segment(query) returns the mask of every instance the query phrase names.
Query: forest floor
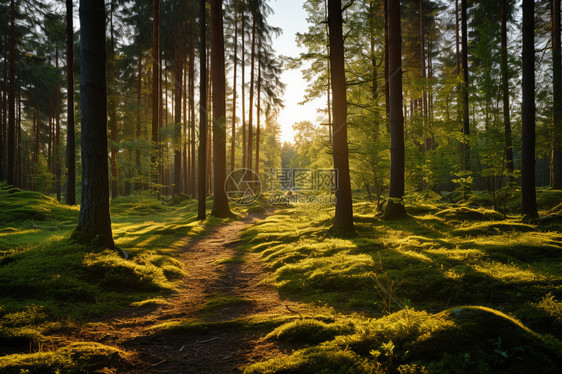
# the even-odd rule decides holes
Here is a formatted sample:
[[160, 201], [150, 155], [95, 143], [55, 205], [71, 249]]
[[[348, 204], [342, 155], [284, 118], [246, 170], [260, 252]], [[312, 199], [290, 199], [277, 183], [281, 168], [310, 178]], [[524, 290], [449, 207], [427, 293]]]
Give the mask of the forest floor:
[[118, 252], [80, 245], [68, 239], [77, 221], [78, 210], [36, 192], [14, 190], [0, 184], [0, 373], [236, 373], [413, 373], [560, 373], [562, 360], [562, 191], [543, 189], [536, 195], [542, 219], [528, 222], [516, 213], [520, 198], [516, 193], [507, 200], [507, 215], [491, 209], [491, 198], [485, 193], [475, 191], [468, 201], [452, 201], [451, 195], [413, 194], [406, 202], [409, 218], [386, 222], [377, 211], [376, 203], [358, 197], [354, 203], [355, 234], [336, 238], [329, 232], [334, 212], [332, 206], [299, 204], [270, 208], [263, 198], [250, 207], [232, 207], [238, 218], [196, 220], [197, 202], [191, 199], [163, 201], [139, 195], [111, 200], [114, 242], [130, 256], [124, 260]]
[[177, 291], [158, 307], [124, 312], [105, 320], [80, 326], [64, 338], [70, 341], [95, 341], [121, 349], [128, 353], [122, 368], [131, 373], [230, 373], [239, 372], [239, 367], [274, 356], [280, 351], [275, 342], [263, 342], [259, 330], [241, 328], [234, 322], [235, 328], [229, 328], [228, 324], [248, 317], [265, 316], [269, 317], [286, 315], [302, 309], [302, 305], [288, 300], [281, 300], [276, 290], [262, 284], [265, 275], [256, 254], [238, 252], [240, 230], [263, 218], [264, 214], [251, 214], [246, 218], [214, 227], [202, 237], [195, 239], [183, 248], [177, 258], [183, 263], [185, 271], [188, 275]]

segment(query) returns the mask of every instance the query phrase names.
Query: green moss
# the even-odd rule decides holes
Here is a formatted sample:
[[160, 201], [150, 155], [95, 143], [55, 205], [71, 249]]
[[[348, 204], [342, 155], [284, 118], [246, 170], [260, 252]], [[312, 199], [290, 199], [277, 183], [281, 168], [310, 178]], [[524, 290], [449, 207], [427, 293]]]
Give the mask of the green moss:
[[266, 336], [267, 339], [274, 339], [291, 343], [306, 344], [316, 344], [324, 341], [331, 340], [337, 335], [350, 332], [353, 330], [353, 326], [349, 324], [331, 323], [327, 323], [314, 319], [300, 319], [283, 325], [278, 327]]

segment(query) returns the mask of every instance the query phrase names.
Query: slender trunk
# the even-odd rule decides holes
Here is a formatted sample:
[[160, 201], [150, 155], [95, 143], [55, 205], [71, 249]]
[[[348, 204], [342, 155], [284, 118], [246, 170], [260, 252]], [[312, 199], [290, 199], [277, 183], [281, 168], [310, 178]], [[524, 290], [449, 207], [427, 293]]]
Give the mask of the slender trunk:
[[560, 18], [561, 4], [561, 0], [552, 0], [552, 44], [553, 66], [553, 133], [553, 142], [551, 162], [551, 182], [550, 184], [553, 189], [562, 189], [562, 77], [561, 42], [561, 22]]
[[[188, 189], [189, 189], [190, 158], [190, 138], [191, 134], [190, 129], [190, 120], [188, 108], [188, 88], [190, 83], [188, 81], [188, 71], [189, 63], [184, 55], [183, 59], [184, 61], [183, 70], [183, 116], [184, 120], [183, 137], [184, 141], [183, 145], [182, 162], [182, 182], [183, 186], [182, 191], [186, 194], [190, 193]], [[188, 45], [188, 53], [190, 48]]]
[[10, 77], [8, 101], [8, 118], [7, 141], [7, 149], [8, 153], [7, 158], [7, 178], [6, 178], [8, 185], [14, 185], [15, 142], [15, 5], [14, 0], [11, 0], [10, 11], [10, 57], [9, 61], [10, 67]]
[[34, 148], [33, 161], [35, 164], [35, 168], [37, 168], [38, 158], [39, 153], [40, 149], [40, 124], [41, 126], [40, 117], [40, 90], [37, 86], [36, 89], [36, 109], [35, 116], [36, 120], [35, 131], [35, 139]]
[[[159, 167], [158, 163], [159, 145], [159, 124], [160, 100], [159, 79], [160, 75], [159, 70], [159, 61], [160, 63], [159, 52], [159, 0], [153, 0], [153, 34], [152, 57], [152, 129], [151, 141], [152, 145], [151, 154], [151, 170], [152, 176], [151, 180], [153, 184], [158, 184], [159, 180]], [[152, 190], [158, 190], [154, 186]]]
[[234, 58], [233, 65], [234, 63], [233, 72], [233, 95], [232, 122], [231, 145], [231, 160], [230, 171], [232, 172], [235, 167], [235, 157], [236, 135], [236, 120], [237, 98], [237, 68], [238, 46], [238, 5], [235, 1], [234, 10], [235, 14], [234, 21], [235, 26], [234, 41]]
[[66, 0], [66, 41], [67, 77], [67, 138], [66, 161], [67, 174], [66, 189], [66, 203], [69, 205], [76, 205], [76, 171], [75, 167], [76, 163], [75, 133], [74, 118], [74, 64], [73, 25], [73, 11], [72, 0]]
[[196, 181], [195, 174], [196, 166], [195, 162], [196, 158], [196, 150], [195, 127], [195, 77], [195, 41], [194, 37], [195, 31], [195, 22], [192, 16], [191, 23], [191, 31], [189, 75], [189, 102], [190, 114], [191, 142], [191, 151], [190, 182], [190, 186], [189, 191], [194, 199], [196, 196]]
[[470, 134], [469, 113], [469, 98], [468, 89], [469, 85], [468, 62], [468, 38], [467, 15], [467, 0], [461, 0], [462, 46], [462, 66], [463, 76], [462, 87], [463, 109], [463, 126], [462, 130], [463, 138], [463, 170], [470, 170], [470, 147], [469, 138]]
[[199, 95], [200, 99], [199, 127], [199, 156], [198, 160], [199, 164], [198, 174], [198, 219], [203, 221], [206, 217], [206, 178], [207, 128], [207, 104], [206, 100], [207, 94], [207, 79], [206, 56], [206, 23], [205, 0], [199, 0], [199, 30], [200, 42], [199, 46], [200, 64], [200, 91]]
[[328, 18], [329, 32], [331, 72], [333, 89], [332, 94], [334, 128], [333, 137], [333, 152], [334, 168], [337, 172], [338, 182], [336, 193], [336, 203], [334, 224], [332, 228], [335, 232], [340, 231], [346, 233], [354, 231], [348, 154], [347, 131], [347, 109], [344, 47], [342, 31], [342, 19], [341, 0], [328, 0]]
[[423, 149], [424, 153], [427, 150], [425, 138], [425, 134], [427, 123], [427, 108], [426, 85], [426, 76], [425, 36], [424, 31], [423, 8], [423, 0], [419, 0], [419, 22], [420, 30], [419, 28], [420, 46], [420, 66], [422, 82], [422, 86], [421, 99], [422, 103], [421, 107], [422, 111], [422, 139]]
[[253, 140], [253, 109], [254, 89], [255, 55], [256, 33], [256, 24], [255, 15], [253, 15], [252, 29], [251, 52], [250, 80], [249, 103], [248, 107], [249, 111], [248, 134], [247, 146], [248, 150], [248, 156], [247, 165], [248, 169], [252, 169]]
[[175, 196], [181, 192], [182, 183], [181, 176], [181, 114], [182, 92], [182, 70], [183, 54], [181, 52], [182, 39], [180, 35], [180, 46], [176, 45], [175, 78], [174, 86], [175, 90], [175, 100], [174, 102], [175, 110], [174, 127], [175, 125], [174, 150], [174, 188], [173, 192]]
[[79, 222], [72, 236], [82, 242], [102, 247], [115, 248], [112, 236], [109, 206], [109, 189], [107, 151], [107, 113], [105, 24], [105, 8], [103, 0], [80, 0], [80, 75], [81, 115], [82, 189]]
[[255, 172], [258, 176], [259, 174], [260, 146], [260, 125], [261, 113], [260, 115], [261, 109], [261, 63], [260, 59], [261, 41], [261, 37], [259, 41], [258, 52], [258, 68], [257, 91], [257, 100], [256, 107], [257, 105], [256, 116], [256, 145], [255, 168]]
[[385, 67], [384, 71], [385, 77], [385, 108], [386, 118], [387, 130], [390, 131], [390, 96], [389, 79], [390, 81], [389, 72], [389, 40], [388, 17], [388, 3], [390, 0], [384, 0], [384, 10], [385, 44]]
[[401, 49], [402, 41], [401, 32], [400, 3], [397, 1], [390, 1], [388, 5], [389, 48], [390, 100], [390, 120], [391, 154], [390, 179], [389, 199], [384, 214], [386, 218], [391, 219], [401, 218], [407, 215], [402, 200], [404, 193], [405, 150], [404, 141], [404, 121], [402, 109], [403, 94], [402, 93], [402, 76]]
[[242, 14], [241, 35], [242, 40], [241, 49], [241, 89], [242, 117], [242, 167], [245, 168], [247, 167], [247, 152], [246, 129], [246, 125], [245, 118], [246, 120], [245, 97], [245, 13], [244, 4], [243, 2], [241, 16]]
[[534, 0], [523, 0], [522, 65], [522, 141], [521, 152], [521, 212], [528, 217], [533, 218], [538, 216], [536, 204], [535, 177], [535, 69], [534, 65], [535, 61], [534, 32]]
[[[136, 113], [136, 139], [139, 143], [141, 139], [141, 116], [142, 74], [142, 50], [140, 46], [140, 40], [139, 45], [137, 67], [137, 91], [136, 106], [137, 104]], [[136, 190], [141, 190], [142, 188], [141, 178], [142, 178], [140, 150], [140, 145], [137, 145], [135, 153], [135, 164], [138, 175], [138, 180], [135, 187]]]
[[507, 38], [507, 4], [508, 0], [501, 0], [501, 72], [502, 86], [503, 108], [504, 130], [506, 167], [509, 174], [508, 181], [510, 180], [513, 173], [513, 152], [511, 131], [510, 116], [509, 78], [508, 63]]
[[108, 98], [109, 124], [111, 143], [110, 151], [111, 169], [111, 197], [114, 198], [118, 196], [117, 164], [116, 159], [117, 151], [116, 147], [117, 139], [117, 120], [115, 82], [115, 44], [113, 23], [114, 7], [114, 0], [112, 0], [110, 4], [110, 18], [109, 22], [110, 30], [110, 43], [108, 67]]
[[214, 198], [213, 202], [212, 215], [219, 217], [228, 217], [232, 215], [230, 211], [226, 192], [224, 187], [226, 179], [226, 98], [225, 59], [224, 44], [222, 0], [211, 0], [211, 57], [213, 113], [213, 144]]
[[[61, 197], [61, 166], [60, 143], [60, 84], [57, 78], [56, 88], [55, 105], [55, 142], [54, 149], [55, 159], [54, 163], [55, 169], [55, 184], [57, 199], [60, 203]], [[59, 57], [58, 48], [56, 48], [55, 56], [57, 75], [59, 72]], [[19, 134], [18, 139], [18, 150], [19, 148], [19, 143], [21, 143], [21, 134]], [[20, 129], [18, 125], [18, 134]], [[21, 103], [21, 98], [18, 102]]]
[[[333, 137], [332, 133], [333, 131], [332, 117], [331, 106], [331, 87], [330, 64], [330, 58], [329, 60], [330, 52], [330, 46], [328, 41], [326, 44], [328, 58], [327, 61], [327, 101], [328, 123], [329, 142], [333, 142]], [[325, 0], [325, 18], [328, 19], [328, 11], [327, 0]], [[329, 39], [329, 27], [327, 22], [326, 25], [326, 38]]]

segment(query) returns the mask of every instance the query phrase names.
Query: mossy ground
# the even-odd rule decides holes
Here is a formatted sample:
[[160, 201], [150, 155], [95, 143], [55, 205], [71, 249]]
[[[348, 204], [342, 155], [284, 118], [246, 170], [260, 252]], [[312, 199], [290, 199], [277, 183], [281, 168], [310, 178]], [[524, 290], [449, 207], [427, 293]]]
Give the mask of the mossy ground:
[[[269, 274], [267, 282], [278, 289], [282, 296], [334, 309], [332, 321], [320, 321], [312, 317], [284, 323], [268, 334], [266, 338], [291, 343], [292, 353], [247, 367], [246, 373], [328, 373], [337, 372], [376, 373], [499, 373], [558, 372], [562, 366], [562, 227], [554, 225], [543, 226], [521, 222], [520, 217], [466, 204], [453, 205], [436, 200], [410, 199], [406, 205], [411, 218], [398, 221], [385, 221], [376, 215], [376, 204], [365, 202], [355, 203], [356, 236], [348, 238], [330, 237], [329, 230], [333, 208], [305, 205], [287, 208], [245, 231], [246, 250], [259, 253]], [[538, 199], [543, 216], [562, 198], [562, 192], [539, 191]], [[483, 307], [454, 307], [461, 305], [479, 305]]]
[[[406, 201], [409, 218], [397, 221], [382, 221], [373, 202], [357, 201], [354, 206], [357, 235], [340, 239], [329, 234], [333, 209], [322, 205], [303, 205], [281, 208], [274, 214], [245, 230], [235, 256], [218, 255], [211, 263], [221, 267], [243, 265], [250, 255], [260, 257], [268, 278], [264, 281], [286, 299], [297, 300], [308, 307], [284, 313], [247, 315], [226, 320], [213, 318], [214, 312], [252, 303], [252, 299], [216, 292], [197, 307], [198, 316], [166, 321], [152, 327], [156, 334], [196, 334], [221, 330], [259, 335], [263, 344], [278, 344], [284, 354], [244, 367], [246, 373], [495, 373], [559, 372], [562, 364], [562, 228], [555, 222], [522, 223], [521, 217], [489, 210], [486, 194], [475, 194], [467, 204], [452, 204], [435, 196], [411, 196]], [[125, 261], [116, 251], [100, 251], [75, 244], [68, 238], [77, 223], [78, 207], [67, 207], [39, 193], [0, 189], [0, 350], [0, 372], [112, 372], [129, 364], [127, 351], [94, 342], [53, 342], [58, 332], [127, 308], [149, 308], [169, 304], [168, 294], [177, 289], [186, 275], [178, 256], [181, 250], [193, 237], [204, 234], [209, 226], [227, 222], [212, 218], [202, 223], [195, 220], [196, 202], [187, 198], [164, 202], [146, 197], [134, 196], [112, 200], [112, 222], [116, 244], [130, 255]], [[541, 214], [557, 214], [562, 191], [539, 190], [538, 197]], [[260, 202], [248, 210], [262, 212], [265, 206]]]

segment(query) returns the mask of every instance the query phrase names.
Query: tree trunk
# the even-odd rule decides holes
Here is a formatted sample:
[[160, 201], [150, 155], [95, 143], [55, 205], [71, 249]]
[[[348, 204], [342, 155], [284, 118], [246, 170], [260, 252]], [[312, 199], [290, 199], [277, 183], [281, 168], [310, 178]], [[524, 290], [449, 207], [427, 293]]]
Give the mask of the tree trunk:
[[195, 41], [194, 37], [195, 29], [195, 22], [192, 16], [191, 23], [190, 51], [189, 74], [189, 106], [191, 114], [190, 115], [191, 141], [191, 149], [190, 184], [189, 191], [194, 199], [196, 196], [196, 185], [195, 170], [196, 150], [195, 127], [195, 77]]
[[[57, 78], [56, 88], [55, 107], [55, 144], [54, 148], [55, 160], [54, 164], [55, 166], [55, 184], [56, 191], [57, 201], [61, 201], [61, 165], [60, 142], [60, 84]], [[57, 75], [59, 72], [59, 53], [57, 47], [55, 55]], [[20, 148], [19, 144], [21, 144], [21, 134], [20, 134], [18, 143], [18, 149]], [[19, 151], [18, 154], [19, 157]]]
[[224, 186], [226, 179], [226, 98], [225, 91], [226, 87], [225, 70], [225, 62], [223, 24], [222, 0], [211, 0], [211, 61], [212, 83], [213, 119], [213, 146], [214, 196], [212, 212], [211, 214], [217, 217], [230, 217], [232, 214], [229, 208], [228, 200]]
[[552, 0], [552, 44], [553, 66], [553, 143], [551, 161], [551, 180], [550, 184], [553, 189], [562, 189], [562, 72], [561, 49], [561, 23], [560, 18], [561, 4], [561, 0]]
[[8, 118], [7, 141], [7, 176], [6, 180], [8, 185], [14, 185], [15, 142], [15, 7], [14, 0], [11, 0], [10, 13], [11, 13], [10, 18], [11, 19], [10, 26], [10, 57], [9, 61], [10, 67], [10, 77], [8, 101]]
[[258, 67], [257, 90], [257, 97], [256, 108], [257, 106], [256, 115], [256, 144], [255, 167], [255, 172], [259, 177], [259, 171], [260, 149], [260, 121], [261, 117], [260, 113], [261, 109], [261, 63], [260, 59], [261, 41], [261, 37], [259, 41], [258, 52]]
[[534, 65], [535, 61], [534, 32], [534, 0], [523, 0], [522, 61], [522, 125], [521, 168], [521, 208], [522, 214], [530, 218], [538, 217], [536, 203], [535, 178], [535, 69]]
[[396, 219], [405, 217], [406, 213], [402, 200], [404, 193], [405, 153], [404, 138], [404, 121], [402, 109], [402, 78], [401, 47], [402, 43], [401, 30], [400, 3], [397, 1], [389, 1], [388, 10], [389, 46], [388, 44], [389, 56], [389, 63], [390, 117], [391, 155], [389, 200], [384, 213], [385, 218], [390, 219]]
[[[141, 106], [142, 84], [142, 51], [139, 40], [138, 52], [137, 71], [137, 95], [136, 102], [137, 106], [136, 111], [136, 139], [139, 143], [141, 139]], [[135, 164], [138, 176], [138, 180], [135, 189], [141, 191], [142, 187], [141, 179], [142, 181], [141, 159], [140, 154], [140, 145], [137, 145], [135, 155]]]
[[231, 147], [231, 160], [230, 171], [232, 172], [235, 167], [235, 157], [236, 135], [236, 120], [237, 98], [237, 68], [238, 46], [238, 5], [236, 0], [234, 6], [234, 14], [235, 12], [234, 21], [235, 26], [234, 41], [234, 58], [233, 65], [234, 63], [233, 72], [233, 97], [232, 120]]
[[[160, 99], [159, 78], [160, 80], [159, 65], [160, 60], [159, 45], [159, 0], [153, 0], [153, 34], [152, 57], [152, 62], [153, 66], [152, 71], [152, 130], [151, 141], [152, 145], [151, 150], [151, 171], [152, 175], [151, 179], [153, 184], [157, 185], [159, 181], [159, 167], [158, 163], [159, 147], [159, 129]], [[158, 188], [153, 187], [153, 191], [158, 191]]]
[[112, 198], [118, 197], [117, 163], [116, 160], [117, 151], [116, 147], [117, 139], [117, 119], [115, 83], [115, 44], [113, 24], [114, 5], [114, 0], [111, 0], [110, 7], [110, 18], [109, 22], [110, 28], [110, 48], [109, 50], [110, 54], [108, 64], [108, 98], [109, 124], [111, 143], [110, 150], [111, 148], [111, 154], [110, 158], [111, 162], [111, 194]]
[[181, 191], [182, 184], [181, 173], [181, 114], [182, 92], [182, 71], [183, 53], [180, 52], [180, 46], [175, 42], [176, 55], [175, 68], [175, 100], [174, 104], [175, 108], [174, 124], [175, 128], [174, 145], [174, 185], [173, 194], [178, 195]]
[[241, 49], [241, 92], [242, 114], [242, 167], [245, 168], [247, 167], [247, 148], [246, 129], [246, 125], [245, 118], [246, 120], [245, 97], [245, 4], [243, 1], [242, 6], [241, 16], [242, 14], [241, 35], [242, 40]]
[[74, 116], [74, 59], [73, 52], [74, 48], [73, 41], [73, 11], [72, 0], [66, 0], [66, 33], [67, 85], [67, 138], [66, 161], [67, 174], [66, 189], [66, 203], [69, 205], [76, 205], [76, 171], [75, 167], [76, 163], [75, 135]]
[[501, 0], [501, 73], [502, 85], [503, 107], [504, 128], [505, 144], [505, 148], [506, 168], [510, 176], [506, 181], [506, 183], [511, 180], [513, 172], [513, 150], [511, 133], [510, 114], [509, 80], [508, 62], [507, 39], [507, 4], [508, 0]]
[[467, 15], [467, 0], [461, 0], [461, 4], [462, 42], [462, 65], [463, 75], [462, 88], [463, 110], [463, 126], [462, 130], [463, 138], [462, 146], [463, 152], [463, 170], [470, 170], [470, 145], [469, 138], [470, 134], [469, 119], [469, 98], [468, 89], [469, 85], [468, 62], [468, 38]]
[[349, 233], [354, 231], [352, 205], [352, 200], [350, 183], [347, 136], [347, 113], [346, 84], [344, 60], [344, 47], [342, 31], [342, 15], [341, 0], [328, 0], [328, 16], [330, 51], [330, 58], [332, 85], [333, 89], [332, 92], [333, 98], [332, 103], [334, 127], [333, 138], [333, 151], [334, 167], [337, 173], [338, 180], [337, 182], [335, 215], [334, 224], [332, 228], [334, 232], [338, 232]]
[[200, 100], [199, 125], [199, 156], [198, 161], [199, 165], [198, 174], [198, 219], [203, 221], [206, 217], [206, 172], [207, 164], [206, 160], [207, 146], [207, 104], [206, 100], [207, 96], [207, 78], [206, 55], [206, 23], [205, 0], [199, 0], [199, 15], [200, 43], [199, 47], [200, 63], [200, 91], [199, 96]]
[[250, 80], [249, 104], [248, 106], [249, 112], [248, 135], [247, 145], [248, 151], [248, 156], [247, 165], [248, 169], [252, 169], [253, 140], [253, 109], [254, 89], [255, 55], [256, 33], [256, 25], [255, 14], [253, 15], [252, 28], [251, 53]]
[[109, 206], [109, 190], [107, 148], [107, 112], [105, 25], [105, 8], [103, 0], [80, 0], [80, 73], [81, 117], [82, 190], [79, 223], [73, 234], [74, 238], [81, 242], [109, 248], [115, 248], [112, 236]]
[[385, 67], [384, 71], [385, 77], [385, 108], [386, 118], [387, 130], [390, 130], [389, 124], [390, 112], [390, 99], [389, 76], [389, 41], [388, 18], [388, 3], [390, 0], [384, 0], [384, 17], [385, 39]]

